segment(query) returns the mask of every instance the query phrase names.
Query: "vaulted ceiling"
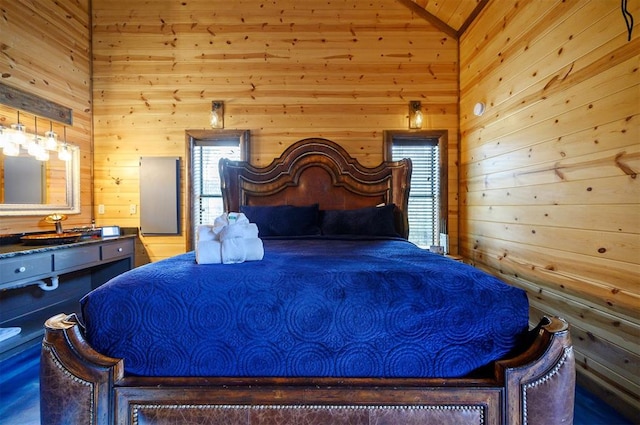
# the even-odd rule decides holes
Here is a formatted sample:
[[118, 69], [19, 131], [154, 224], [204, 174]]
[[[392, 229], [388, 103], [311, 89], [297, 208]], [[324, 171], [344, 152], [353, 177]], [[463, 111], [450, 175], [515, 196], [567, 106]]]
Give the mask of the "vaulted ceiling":
[[485, 6], [489, 0], [399, 0], [414, 11], [427, 19], [442, 30], [450, 35], [458, 37], [462, 33]]

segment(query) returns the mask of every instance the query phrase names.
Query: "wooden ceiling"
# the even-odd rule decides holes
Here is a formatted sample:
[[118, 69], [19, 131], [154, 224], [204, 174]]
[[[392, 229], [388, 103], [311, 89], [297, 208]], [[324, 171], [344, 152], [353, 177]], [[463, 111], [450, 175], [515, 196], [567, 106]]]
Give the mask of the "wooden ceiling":
[[456, 37], [460, 36], [490, 0], [398, 0], [445, 32]]

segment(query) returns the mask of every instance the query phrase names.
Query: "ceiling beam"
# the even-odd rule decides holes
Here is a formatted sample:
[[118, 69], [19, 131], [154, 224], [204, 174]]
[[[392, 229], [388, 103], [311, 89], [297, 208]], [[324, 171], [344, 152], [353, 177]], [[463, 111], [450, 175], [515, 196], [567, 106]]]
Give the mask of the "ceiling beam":
[[411, 0], [396, 0], [400, 3], [404, 5], [412, 11], [423, 18], [428, 21], [432, 24], [437, 28], [453, 38], [458, 39], [458, 31], [451, 27], [443, 21], [420, 6], [415, 3]]
[[472, 12], [467, 18], [463, 24], [460, 28], [457, 33], [459, 38], [464, 33], [475, 19], [481, 12], [485, 8], [489, 1], [490, 0], [481, 0], [476, 6]]

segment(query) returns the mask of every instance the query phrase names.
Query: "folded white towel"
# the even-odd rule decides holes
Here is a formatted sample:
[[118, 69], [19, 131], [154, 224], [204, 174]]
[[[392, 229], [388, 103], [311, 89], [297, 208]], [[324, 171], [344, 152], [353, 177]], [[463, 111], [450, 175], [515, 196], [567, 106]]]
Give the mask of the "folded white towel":
[[211, 241], [216, 240], [216, 235], [213, 231], [214, 226], [208, 225], [198, 225], [197, 228], [196, 242], [203, 241]]
[[230, 264], [241, 263], [245, 261], [257, 261], [262, 260], [264, 253], [264, 249], [262, 240], [256, 237], [257, 238], [234, 238], [226, 239], [221, 242], [221, 255], [223, 264]]
[[196, 245], [196, 251], [195, 249], [196, 259], [197, 264], [219, 264], [222, 262], [221, 251], [221, 244], [219, 241], [211, 240], [207, 240], [203, 241], [198, 241]]
[[249, 239], [258, 238], [258, 226], [254, 223], [247, 223], [245, 224], [230, 224], [222, 228], [218, 235], [220, 241], [223, 241], [227, 239], [240, 238]]

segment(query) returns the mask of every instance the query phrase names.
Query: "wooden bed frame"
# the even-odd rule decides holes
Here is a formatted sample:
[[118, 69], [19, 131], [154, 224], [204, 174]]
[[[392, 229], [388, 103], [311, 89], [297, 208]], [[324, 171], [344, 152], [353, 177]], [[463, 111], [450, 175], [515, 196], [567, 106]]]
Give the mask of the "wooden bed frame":
[[[558, 318], [545, 318], [530, 334], [530, 341], [515, 357], [495, 362], [494, 367], [479, 375], [456, 379], [378, 378], [238, 378], [214, 377], [135, 377], [124, 374], [124, 360], [106, 357], [92, 349], [84, 338], [82, 328], [75, 316], [62, 314], [47, 320], [41, 355], [41, 424], [296, 424], [307, 423], [330, 424], [504, 424], [543, 425], [572, 423], [575, 381], [575, 362], [567, 323]], [[406, 237], [408, 230], [406, 214], [411, 168], [411, 161], [386, 162], [374, 168], [363, 167], [335, 143], [321, 139], [305, 139], [294, 144], [268, 166], [260, 169], [243, 162], [221, 161], [220, 167], [223, 180], [223, 197], [226, 211], [238, 211], [240, 205], [319, 204], [321, 209], [354, 208], [393, 202], [397, 208], [396, 224], [399, 232]]]

